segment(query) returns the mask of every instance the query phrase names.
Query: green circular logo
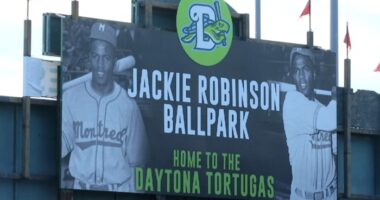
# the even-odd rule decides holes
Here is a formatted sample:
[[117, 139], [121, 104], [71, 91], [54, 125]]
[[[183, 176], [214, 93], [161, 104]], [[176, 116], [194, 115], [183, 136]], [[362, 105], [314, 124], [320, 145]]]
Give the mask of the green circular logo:
[[233, 32], [233, 27], [230, 13], [228, 7], [223, 0], [182, 0], [179, 5], [177, 13], [176, 23], [178, 36], [181, 44], [187, 54], [192, 60], [201, 65], [210, 66], [217, 64], [226, 56], [229, 51], [232, 42]]

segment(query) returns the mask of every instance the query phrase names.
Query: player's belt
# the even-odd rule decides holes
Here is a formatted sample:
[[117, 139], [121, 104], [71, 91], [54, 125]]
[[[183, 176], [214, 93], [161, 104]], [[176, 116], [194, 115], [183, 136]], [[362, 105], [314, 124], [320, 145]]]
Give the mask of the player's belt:
[[74, 188], [77, 189], [92, 190], [109, 191], [116, 191], [118, 187], [119, 184], [108, 184], [100, 185], [88, 184], [81, 181], [77, 179], [75, 179], [74, 184]]
[[295, 188], [295, 193], [299, 196], [305, 199], [316, 200], [322, 200], [331, 196], [335, 192], [336, 188], [335, 184], [332, 184], [324, 190], [323, 191], [313, 192], [305, 191], [298, 188]]

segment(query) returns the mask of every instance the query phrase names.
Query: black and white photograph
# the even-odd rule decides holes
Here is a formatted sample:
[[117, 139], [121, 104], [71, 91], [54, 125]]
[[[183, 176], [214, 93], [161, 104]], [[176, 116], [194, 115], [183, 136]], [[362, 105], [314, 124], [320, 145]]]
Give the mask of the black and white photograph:
[[[336, 110], [337, 108], [335, 87], [331, 86], [331, 90], [322, 92], [316, 88], [320, 65], [316, 61], [315, 56], [311, 49], [294, 47], [291, 51], [289, 65], [289, 76], [291, 83], [295, 85], [295, 90], [286, 92], [283, 108], [283, 122], [289, 154], [289, 161], [291, 166], [292, 172], [291, 193], [290, 200], [305, 199], [330, 199], [332, 200], [337, 198], [337, 185], [336, 160], [337, 151], [336, 134], [337, 123], [336, 116]], [[328, 95], [329, 102], [325, 105], [318, 100], [317, 95]]]
[[135, 66], [135, 60], [132, 54], [122, 54], [117, 44], [120, 30], [109, 22], [96, 21], [86, 21], [86, 23], [65, 23], [66, 29], [63, 50], [64, 57], [63, 61], [62, 110], [62, 136], [61, 165], [62, 175], [61, 183], [63, 187], [84, 190], [94, 190], [128, 192], [134, 192], [134, 167], [145, 165], [147, 149], [147, 140], [145, 126], [140, 109], [136, 102], [126, 94], [123, 83], [117, 82], [117, 75], [125, 76], [122, 71]]

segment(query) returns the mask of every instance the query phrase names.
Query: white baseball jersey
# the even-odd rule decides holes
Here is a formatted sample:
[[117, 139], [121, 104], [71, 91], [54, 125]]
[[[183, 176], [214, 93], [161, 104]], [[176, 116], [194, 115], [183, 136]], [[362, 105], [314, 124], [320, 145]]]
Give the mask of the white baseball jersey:
[[126, 91], [114, 82], [114, 88], [111, 94], [103, 97], [97, 95], [91, 86], [91, 79], [65, 91], [63, 95], [62, 116], [62, 157], [66, 156], [70, 151], [69, 171], [75, 179], [88, 184], [100, 185], [113, 184], [122, 184], [131, 179], [133, 180], [133, 166], [139, 165], [143, 163], [145, 152], [145, 142], [146, 140], [145, 129], [140, 111], [135, 101], [126, 95]]
[[291, 199], [336, 199], [336, 168], [333, 154], [332, 153], [332, 133], [336, 131], [337, 122], [336, 121], [336, 101], [332, 100], [326, 107], [316, 100], [312, 101], [307, 98], [301, 93], [297, 91], [287, 92], [285, 99], [283, 109], [283, 119], [289, 153], [289, 159], [292, 171]]

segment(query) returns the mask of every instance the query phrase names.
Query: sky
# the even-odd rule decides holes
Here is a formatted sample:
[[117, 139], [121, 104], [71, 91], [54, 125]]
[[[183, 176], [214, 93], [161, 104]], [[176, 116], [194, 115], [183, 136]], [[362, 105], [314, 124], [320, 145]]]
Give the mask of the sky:
[[[380, 94], [380, 72], [373, 72], [380, 62], [380, 11], [380, 1], [370, 0], [338, 0], [338, 46], [338, 66], [339, 77], [338, 86], [343, 87], [343, 64], [346, 57], [346, 47], [343, 42], [346, 31], [346, 25], [348, 21], [352, 48], [348, 53], [351, 60], [351, 85], [354, 90], [371, 90]], [[23, 23], [27, 16], [27, 0], [14, 0], [2, 5], [0, 9], [0, 22], [1, 26], [0, 39], [0, 96], [22, 96], [23, 72]], [[309, 28], [308, 21], [308, 16], [299, 17], [308, 0], [261, 0], [261, 39], [291, 43], [306, 44], [306, 34]], [[29, 0], [29, 17], [32, 21], [32, 47], [31, 56], [48, 60], [59, 61], [57, 57], [42, 56], [42, 13], [50, 13], [71, 14], [71, 0]], [[99, 18], [124, 22], [131, 22], [131, 0], [109, 0], [105, 1], [79, 0], [79, 15], [85, 17]], [[331, 49], [330, 44], [330, 0], [312, 0], [312, 20], [311, 24], [314, 35], [314, 45], [327, 50]], [[255, 39], [255, 0], [226, 0], [237, 12], [250, 14], [250, 37]]]

